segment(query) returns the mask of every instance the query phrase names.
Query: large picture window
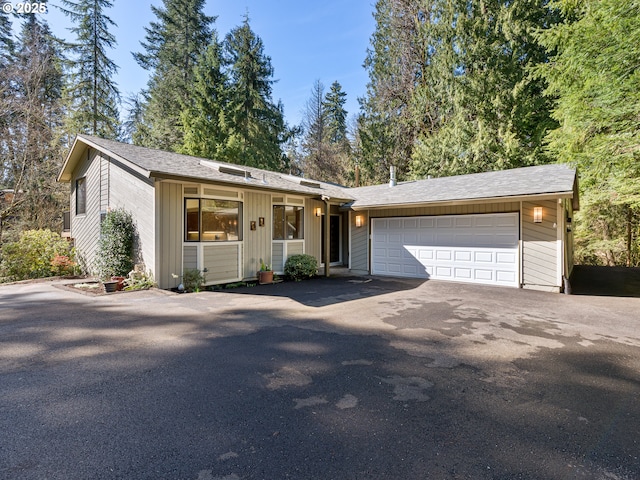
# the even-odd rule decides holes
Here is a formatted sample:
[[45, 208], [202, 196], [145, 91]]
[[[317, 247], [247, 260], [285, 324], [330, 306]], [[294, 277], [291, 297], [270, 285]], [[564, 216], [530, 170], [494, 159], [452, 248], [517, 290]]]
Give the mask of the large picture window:
[[193, 241], [214, 242], [242, 240], [242, 203], [236, 201], [205, 199], [185, 199], [185, 241]]
[[86, 212], [86, 177], [76, 179], [76, 215], [85, 214]]
[[273, 205], [273, 240], [304, 239], [304, 207], [282, 205]]

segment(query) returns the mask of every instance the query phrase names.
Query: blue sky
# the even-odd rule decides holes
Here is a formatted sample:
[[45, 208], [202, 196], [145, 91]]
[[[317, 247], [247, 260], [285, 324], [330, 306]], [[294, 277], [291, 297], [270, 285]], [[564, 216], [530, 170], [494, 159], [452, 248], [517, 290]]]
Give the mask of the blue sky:
[[[358, 112], [357, 98], [365, 95], [368, 76], [362, 66], [375, 24], [372, 14], [374, 0], [334, 0], [316, 1], [294, 0], [208, 0], [205, 10], [205, 14], [218, 17], [214, 24], [220, 39], [243, 21], [244, 15], [248, 12], [252, 29], [263, 41], [266, 54], [271, 57], [277, 83], [273, 86], [274, 101], [283, 100], [286, 121], [291, 125], [299, 124], [305, 104], [310, 95], [314, 82], [320, 79], [327, 90], [333, 81], [338, 80], [347, 94], [347, 110], [350, 116]], [[114, 0], [114, 7], [107, 13], [118, 26], [114, 31], [118, 45], [109, 55], [120, 68], [116, 79], [123, 98], [144, 88], [149, 74], [133, 60], [131, 52], [141, 51], [140, 43], [150, 22], [156, 20], [150, 9], [150, 5], [162, 6], [162, 0]], [[67, 30], [71, 25], [68, 19], [55, 8], [61, 2], [54, 0], [49, 2], [49, 13], [44, 15], [56, 36], [71, 40], [74, 36]], [[15, 5], [18, 0], [10, 0]]]

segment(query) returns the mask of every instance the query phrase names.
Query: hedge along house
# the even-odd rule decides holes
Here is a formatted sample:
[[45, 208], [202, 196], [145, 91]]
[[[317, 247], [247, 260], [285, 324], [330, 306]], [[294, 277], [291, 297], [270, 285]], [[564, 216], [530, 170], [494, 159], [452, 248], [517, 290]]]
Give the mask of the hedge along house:
[[578, 207], [576, 171], [560, 164], [486, 173], [355, 188], [348, 188], [264, 170], [201, 159], [83, 135], [77, 136], [57, 180], [70, 183], [70, 235], [89, 266], [94, 260], [102, 218], [110, 209], [123, 208], [131, 213], [138, 227], [138, 260], [152, 272], [160, 288], [173, 288], [180, 282], [178, 277], [187, 267], [204, 271], [207, 285], [254, 279], [262, 261], [281, 274], [287, 257], [302, 252], [316, 257], [328, 276], [330, 265], [347, 265], [354, 273], [438, 279], [560, 291], [573, 266], [572, 214]]

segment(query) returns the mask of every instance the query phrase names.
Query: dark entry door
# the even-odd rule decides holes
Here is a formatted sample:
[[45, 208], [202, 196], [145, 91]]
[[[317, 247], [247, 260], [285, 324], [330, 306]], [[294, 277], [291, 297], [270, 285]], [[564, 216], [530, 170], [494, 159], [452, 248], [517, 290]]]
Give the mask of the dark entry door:
[[[329, 220], [330, 224], [330, 264], [339, 263], [341, 262], [341, 256], [340, 241], [341, 237], [340, 233], [341, 217], [338, 215], [331, 215]], [[322, 234], [321, 253], [322, 251], [321, 259], [322, 263], [325, 263], [325, 249], [324, 245], [325, 239], [325, 224], [323, 220], [322, 225], [322, 229], [321, 236]]]

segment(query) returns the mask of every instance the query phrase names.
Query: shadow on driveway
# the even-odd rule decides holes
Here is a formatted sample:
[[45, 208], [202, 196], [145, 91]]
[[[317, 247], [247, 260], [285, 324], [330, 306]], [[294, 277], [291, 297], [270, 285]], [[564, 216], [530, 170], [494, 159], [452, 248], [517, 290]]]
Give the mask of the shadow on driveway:
[[266, 285], [259, 285], [252, 287], [244, 287], [224, 290], [229, 293], [286, 297], [308, 306], [315, 307], [321, 307], [364, 298], [368, 298], [389, 293], [412, 290], [418, 287], [428, 280], [421, 279], [357, 276], [338, 276], [334, 277], [319, 277], [298, 282], [288, 281]]
[[592, 266], [581, 266], [574, 266], [574, 271], [571, 278], [572, 294], [577, 295], [603, 296], [622, 297], [640, 297], [640, 268], [614, 267]]

